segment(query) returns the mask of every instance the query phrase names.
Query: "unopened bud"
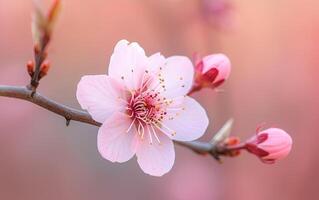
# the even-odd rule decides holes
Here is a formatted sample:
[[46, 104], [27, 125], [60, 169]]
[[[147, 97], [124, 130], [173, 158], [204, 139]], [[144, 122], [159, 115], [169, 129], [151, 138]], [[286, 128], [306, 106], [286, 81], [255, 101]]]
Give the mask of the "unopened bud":
[[26, 67], [27, 67], [27, 71], [31, 78], [33, 76], [34, 72], [34, 66], [35, 68], [34, 62], [30, 60], [29, 62], [28, 60]]
[[46, 60], [46, 61], [43, 62], [40, 68], [40, 70], [39, 79], [40, 79], [47, 75], [48, 72], [50, 68], [50, 62]]
[[222, 84], [229, 77], [231, 69], [231, 65], [230, 61], [226, 55], [222, 54], [213, 54], [204, 57], [196, 63], [195, 72], [196, 73], [195, 78], [196, 84], [201, 87], [208, 87], [215, 88]]
[[249, 152], [254, 154], [260, 158], [263, 162], [268, 163], [274, 163], [276, 160], [281, 159], [285, 157], [290, 153], [292, 145], [292, 138], [283, 130], [276, 128], [272, 128], [265, 130], [258, 133], [253, 137], [247, 141], [245, 147]]

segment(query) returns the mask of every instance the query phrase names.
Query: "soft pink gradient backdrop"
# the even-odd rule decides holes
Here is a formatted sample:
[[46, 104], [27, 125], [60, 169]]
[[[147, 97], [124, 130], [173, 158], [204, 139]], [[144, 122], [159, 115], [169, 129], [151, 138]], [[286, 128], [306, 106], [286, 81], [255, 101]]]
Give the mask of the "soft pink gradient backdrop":
[[[258, 159], [245, 153], [238, 158], [224, 160], [224, 164], [220, 165], [209, 157], [200, 157], [187, 149], [177, 146], [176, 151], [177, 156], [175, 165], [170, 173], [161, 178], [156, 178], [143, 174], [134, 159], [124, 164], [113, 164], [101, 158], [96, 147], [97, 128], [89, 125], [74, 122], [66, 129], [64, 119], [29, 103], [13, 99], [0, 98], [0, 199], [22, 199], [26, 200], [49, 199], [166, 199], [170, 200], [207, 199], [269, 200], [280, 199], [294, 200], [319, 198], [318, 150], [319, 90], [318, 68], [319, 62], [319, 1], [311, 0], [252, 1], [248, 0], [235, 0], [232, 27], [217, 30], [202, 17], [199, 1], [193, 0], [131, 1], [127, 0], [111, 1], [94, 0], [90, 1], [65, 0], [62, 14], [57, 24], [49, 56], [53, 66], [47, 77], [41, 81], [40, 92], [60, 102], [79, 108], [75, 95], [76, 85], [82, 75], [106, 73], [112, 48], [118, 40], [125, 38], [131, 41], [138, 41], [149, 54], [160, 51], [167, 56], [177, 54], [191, 56], [196, 51], [203, 54], [221, 52], [228, 54], [234, 66], [229, 81], [221, 87], [226, 91], [221, 94], [206, 90], [194, 95], [208, 111], [211, 121], [208, 132], [203, 140], [208, 139], [230, 116], [235, 118], [233, 133], [244, 138], [249, 137], [260, 123], [267, 122], [267, 126], [278, 126], [290, 133], [294, 141], [293, 150], [288, 158], [273, 165], [262, 164]], [[28, 76], [24, 67], [27, 60], [32, 58], [32, 43], [30, 25], [32, 7], [31, 0], [0, 0], [0, 84], [24, 85], [28, 83]]]

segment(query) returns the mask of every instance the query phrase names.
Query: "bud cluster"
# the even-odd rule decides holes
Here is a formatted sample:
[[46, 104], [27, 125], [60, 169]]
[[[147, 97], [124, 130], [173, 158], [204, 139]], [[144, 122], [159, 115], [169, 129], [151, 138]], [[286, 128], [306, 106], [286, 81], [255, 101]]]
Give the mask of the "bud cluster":
[[[265, 163], [273, 163], [277, 160], [286, 157], [290, 153], [292, 145], [292, 138], [284, 131], [277, 128], [272, 128], [262, 131], [257, 130], [257, 134], [245, 142], [241, 143], [238, 137], [229, 137], [231, 123], [226, 123], [225, 128], [212, 139], [212, 144], [218, 144], [218, 154], [231, 157], [238, 156], [242, 150], [246, 150], [251, 153], [257, 156]], [[202, 89], [203, 88], [215, 88], [221, 85], [229, 77], [231, 69], [231, 63], [227, 56], [223, 54], [212, 54], [201, 58], [195, 55], [195, 81], [191, 93]]]

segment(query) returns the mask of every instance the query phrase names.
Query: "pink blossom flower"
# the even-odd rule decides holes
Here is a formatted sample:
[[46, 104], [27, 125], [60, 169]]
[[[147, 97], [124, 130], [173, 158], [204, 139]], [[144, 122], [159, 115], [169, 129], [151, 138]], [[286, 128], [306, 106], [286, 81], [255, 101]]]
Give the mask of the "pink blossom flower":
[[201, 87], [210, 87], [214, 88], [220, 85], [229, 77], [231, 69], [231, 65], [230, 61], [226, 55], [222, 54], [213, 54], [206, 56], [196, 62], [196, 77], [195, 81], [198, 86]]
[[283, 130], [276, 128], [271, 128], [266, 130], [265, 130], [258, 133], [256, 135], [246, 142], [246, 146], [245, 147], [249, 152], [254, 154], [258, 156], [263, 162], [268, 163], [273, 163], [277, 160], [286, 157], [289, 153], [291, 149], [292, 145], [292, 138]]
[[185, 141], [195, 140], [203, 135], [208, 125], [208, 119], [205, 110], [191, 97], [186, 96], [193, 84], [194, 69], [190, 60], [183, 56], [173, 56], [165, 59], [159, 52], [147, 57], [143, 49], [136, 43], [130, 43], [125, 40], [121, 40], [116, 45], [110, 61], [108, 75], [90, 75], [82, 77], [77, 89], [77, 98], [82, 108], [87, 110], [94, 120], [103, 123], [98, 132], [97, 143], [99, 151], [104, 158], [113, 162], [126, 162], [136, 154], [138, 164], [145, 173], [156, 176], [161, 176], [169, 171], [173, 166], [175, 154], [172, 140]]

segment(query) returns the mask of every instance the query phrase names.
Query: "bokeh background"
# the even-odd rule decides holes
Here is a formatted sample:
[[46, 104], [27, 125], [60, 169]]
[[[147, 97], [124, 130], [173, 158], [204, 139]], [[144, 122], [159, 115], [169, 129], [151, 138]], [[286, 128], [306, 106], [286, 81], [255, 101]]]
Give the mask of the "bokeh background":
[[[319, 96], [318, 78], [319, 50], [319, 0], [261, 0], [257, 1], [245, 0], [119, 0], [93, 0], [87, 1], [65, 0], [62, 12], [55, 30], [49, 56], [53, 66], [49, 74], [41, 83], [39, 91], [55, 100], [79, 109], [75, 96], [76, 86], [82, 75], [106, 73], [110, 55], [117, 41], [124, 38], [130, 41], [138, 41], [149, 55], [158, 51], [167, 56], [179, 54], [191, 57], [195, 51], [203, 55], [211, 53], [223, 52], [231, 58], [233, 68], [230, 79], [221, 87], [225, 92], [205, 90], [193, 95], [208, 111], [211, 122], [206, 135], [200, 140], [207, 140], [232, 116], [235, 120], [233, 134], [245, 139], [254, 133], [257, 126], [265, 122], [267, 127], [272, 126], [281, 127], [292, 135], [294, 142], [293, 149], [288, 158], [273, 165], [265, 165], [252, 155], [245, 153], [236, 158], [225, 158], [223, 164], [219, 164], [210, 157], [201, 157], [182, 147], [176, 146], [176, 162], [171, 172], [161, 178], [155, 178], [144, 174], [139, 168], [135, 159], [123, 164], [113, 164], [103, 159], [99, 154], [96, 147], [97, 128], [89, 125], [73, 122], [66, 128], [64, 119], [32, 104], [14, 99], [0, 98], [0, 199], [22, 199], [26, 200], [51, 199], [78, 199], [154, 199], [183, 200], [198, 199], [279, 200], [319, 199], [319, 165], [318, 146], [319, 110], [318, 106]], [[30, 29], [32, 6], [32, 0], [0, 0], [0, 84], [26, 85], [29, 79], [25, 69], [25, 63], [32, 58], [32, 39]]]

